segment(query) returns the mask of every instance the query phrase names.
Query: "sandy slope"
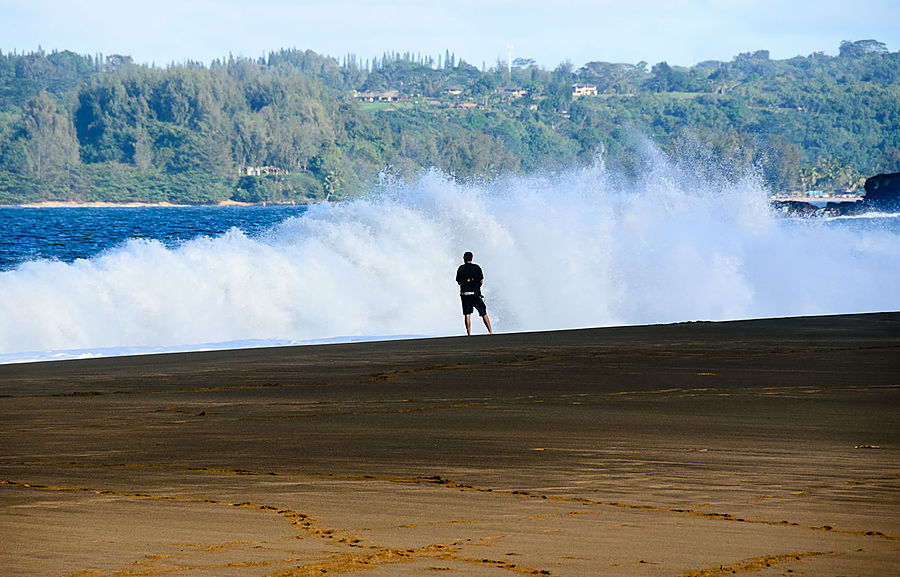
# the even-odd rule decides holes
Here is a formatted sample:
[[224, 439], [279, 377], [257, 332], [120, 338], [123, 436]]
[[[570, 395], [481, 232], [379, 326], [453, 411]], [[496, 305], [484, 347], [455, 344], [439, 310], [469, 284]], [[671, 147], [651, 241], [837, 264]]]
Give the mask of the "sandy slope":
[[886, 575], [900, 573], [900, 434], [896, 428], [900, 396], [900, 313], [660, 326], [166, 355], [0, 366], [0, 574], [9, 575], [323, 575], [365, 570], [367, 575], [733, 575]]

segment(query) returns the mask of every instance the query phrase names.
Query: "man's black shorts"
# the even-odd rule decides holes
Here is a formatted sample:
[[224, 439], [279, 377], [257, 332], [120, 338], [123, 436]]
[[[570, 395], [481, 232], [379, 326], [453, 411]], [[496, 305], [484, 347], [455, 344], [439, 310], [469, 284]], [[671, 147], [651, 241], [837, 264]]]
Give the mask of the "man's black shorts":
[[486, 316], [486, 307], [482, 295], [461, 295], [461, 299], [463, 312], [464, 315], [468, 315], [472, 313], [473, 309], [477, 309], [480, 316]]

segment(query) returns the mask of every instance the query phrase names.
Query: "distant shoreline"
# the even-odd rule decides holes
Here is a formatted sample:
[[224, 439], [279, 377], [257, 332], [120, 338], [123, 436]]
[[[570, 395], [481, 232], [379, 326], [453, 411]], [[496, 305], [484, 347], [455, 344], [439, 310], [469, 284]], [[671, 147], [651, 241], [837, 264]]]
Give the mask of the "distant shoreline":
[[265, 206], [292, 206], [310, 204], [314, 202], [286, 203], [253, 203], [228, 200], [209, 204], [187, 204], [167, 202], [119, 202], [99, 201], [87, 202], [65, 201], [45, 201], [15, 204], [2, 204], [0, 208], [14, 207], [29, 208], [108, 208], [131, 207], [202, 207], [206, 206], [213, 207], [242, 207]]
[[[32, 202], [15, 204], [0, 204], [0, 208], [111, 208], [134, 207], [252, 207], [279, 206], [291, 206], [315, 204], [322, 201], [312, 200], [303, 202], [283, 203], [271, 203], [265, 202], [257, 203], [228, 200], [215, 203], [203, 204], [163, 202], [121, 202], [99, 201], [82, 202], [74, 201], [51, 201]], [[823, 202], [855, 202], [861, 200], [864, 196], [840, 197], [822, 197], [792, 196], [770, 196], [769, 200], [775, 202], [797, 201], [810, 203]]]
[[776, 195], [768, 197], [770, 201], [779, 202], [804, 202], [808, 203], [837, 202], [856, 202], [863, 199], [865, 195], [835, 196], [811, 196], [804, 194], [799, 195], [786, 195], [782, 196]]

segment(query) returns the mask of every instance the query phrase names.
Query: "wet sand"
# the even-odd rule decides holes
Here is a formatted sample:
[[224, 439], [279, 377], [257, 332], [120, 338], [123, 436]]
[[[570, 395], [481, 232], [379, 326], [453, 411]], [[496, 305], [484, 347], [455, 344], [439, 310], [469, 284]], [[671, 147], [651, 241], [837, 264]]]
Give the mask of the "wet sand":
[[131, 357], [0, 366], [0, 575], [169, 575], [300, 576], [359, 572], [375, 576], [439, 575], [680, 576], [751, 575], [880, 576], [900, 573], [900, 313], [669, 325]]

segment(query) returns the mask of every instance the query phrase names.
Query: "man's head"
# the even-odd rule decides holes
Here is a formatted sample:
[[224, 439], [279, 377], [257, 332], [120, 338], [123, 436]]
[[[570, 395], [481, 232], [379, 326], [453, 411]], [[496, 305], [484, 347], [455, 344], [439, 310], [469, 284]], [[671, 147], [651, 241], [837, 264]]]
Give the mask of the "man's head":
[[469, 263], [473, 260], [473, 256], [472, 252], [466, 251], [463, 256], [463, 259], [465, 263]]

